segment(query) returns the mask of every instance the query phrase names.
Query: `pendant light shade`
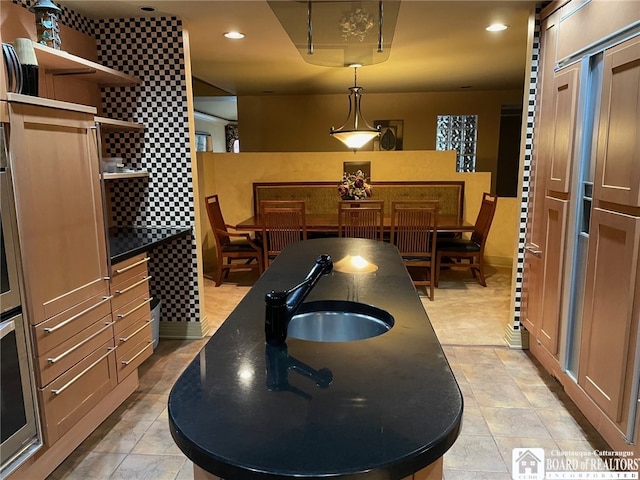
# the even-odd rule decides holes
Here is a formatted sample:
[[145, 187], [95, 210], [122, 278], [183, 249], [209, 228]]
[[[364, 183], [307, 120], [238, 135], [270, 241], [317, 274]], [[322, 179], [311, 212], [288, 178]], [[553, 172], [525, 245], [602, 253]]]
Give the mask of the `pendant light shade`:
[[357, 67], [354, 67], [354, 86], [349, 88], [349, 109], [347, 118], [343, 125], [337, 129], [331, 126], [330, 135], [343, 143], [349, 148], [355, 151], [365, 145], [374, 138], [380, 135], [380, 127], [373, 128], [364, 118], [361, 112], [362, 87], [357, 86]]

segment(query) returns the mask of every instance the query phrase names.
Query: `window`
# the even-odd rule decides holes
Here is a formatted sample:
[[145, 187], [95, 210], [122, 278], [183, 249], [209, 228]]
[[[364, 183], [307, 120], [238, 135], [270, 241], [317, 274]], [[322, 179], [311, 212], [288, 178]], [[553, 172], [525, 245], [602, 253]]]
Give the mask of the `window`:
[[459, 172], [475, 172], [476, 162], [477, 128], [477, 115], [438, 115], [437, 120], [436, 145], [436, 150], [456, 150], [457, 154], [457, 165], [456, 170]]

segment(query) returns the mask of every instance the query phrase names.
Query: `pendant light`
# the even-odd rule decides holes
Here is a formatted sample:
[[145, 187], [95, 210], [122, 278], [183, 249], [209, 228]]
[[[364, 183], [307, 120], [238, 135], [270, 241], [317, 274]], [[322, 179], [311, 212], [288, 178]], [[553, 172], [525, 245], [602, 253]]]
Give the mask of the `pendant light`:
[[357, 85], [357, 68], [361, 65], [351, 65], [354, 69], [354, 86], [349, 88], [349, 109], [347, 118], [343, 125], [337, 129], [331, 126], [330, 135], [344, 143], [349, 148], [355, 151], [365, 145], [374, 138], [380, 135], [380, 126], [373, 127], [362, 117], [361, 108], [362, 87]]

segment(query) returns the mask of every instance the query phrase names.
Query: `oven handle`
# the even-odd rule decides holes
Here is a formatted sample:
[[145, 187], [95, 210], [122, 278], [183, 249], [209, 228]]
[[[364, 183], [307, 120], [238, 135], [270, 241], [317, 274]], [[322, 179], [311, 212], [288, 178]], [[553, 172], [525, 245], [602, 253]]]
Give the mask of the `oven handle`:
[[4, 338], [4, 337], [10, 333], [15, 330], [15, 321], [13, 320], [8, 320], [6, 321], [1, 323], [0, 326], [0, 339]]

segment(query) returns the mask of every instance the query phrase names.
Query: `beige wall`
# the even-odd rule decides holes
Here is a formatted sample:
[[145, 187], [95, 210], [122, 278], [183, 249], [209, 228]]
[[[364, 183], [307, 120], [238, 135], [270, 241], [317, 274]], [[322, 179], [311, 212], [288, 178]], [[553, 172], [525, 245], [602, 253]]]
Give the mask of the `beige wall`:
[[[479, 210], [482, 193], [489, 190], [491, 179], [489, 173], [455, 173], [455, 152], [444, 152], [411, 150], [394, 152], [361, 152], [355, 153], [316, 152], [242, 153], [238, 154], [222, 153], [198, 153], [199, 183], [203, 213], [200, 219], [203, 224], [202, 235], [203, 255], [205, 272], [215, 271], [215, 245], [204, 208], [204, 195], [219, 194], [223, 214], [227, 223], [234, 225], [252, 215], [253, 198], [252, 183], [268, 181], [335, 181], [337, 185], [341, 178], [344, 161], [370, 161], [375, 198], [375, 180], [465, 180], [464, 216], [466, 221], [473, 223]], [[486, 249], [486, 262], [496, 265], [511, 266], [517, 241], [518, 201], [514, 198], [500, 198]]]
[[[362, 103], [362, 111], [366, 120], [371, 123], [375, 120], [404, 120], [403, 150], [435, 150], [436, 116], [444, 114], [478, 114], [477, 171], [491, 172], [493, 181], [492, 192], [495, 188], [501, 105], [522, 105], [522, 90], [494, 91], [471, 91], [427, 93], [395, 93], [383, 94], [367, 93], [365, 88]], [[345, 85], [345, 93], [341, 95], [271, 95], [238, 97], [238, 109], [240, 146], [241, 152], [349, 152], [342, 144], [329, 136], [330, 127], [340, 127], [345, 120], [348, 110], [348, 93]]]

